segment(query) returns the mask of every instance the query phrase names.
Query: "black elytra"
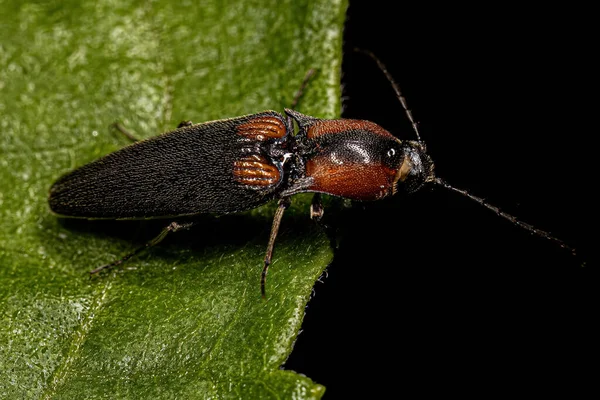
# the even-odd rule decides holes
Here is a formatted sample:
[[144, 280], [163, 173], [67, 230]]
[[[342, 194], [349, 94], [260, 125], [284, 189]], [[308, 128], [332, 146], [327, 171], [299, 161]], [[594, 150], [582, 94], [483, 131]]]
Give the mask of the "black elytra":
[[[269, 119], [281, 124], [285, 134], [288, 129], [281, 114], [267, 111], [262, 113], [186, 126], [165, 134], [135, 143], [88, 164], [60, 178], [51, 188], [49, 200], [51, 210], [62, 216], [109, 219], [130, 219], [167, 218], [208, 213], [222, 214], [242, 211], [254, 208], [275, 198], [283, 185], [283, 145], [286, 136], [256, 141], [244, 134], [243, 126], [250, 121]], [[258, 175], [240, 183], [234, 172], [237, 163], [252, 163], [254, 158], [253, 166]], [[265, 172], [265, 177], [275, 175], [280, 178], [275, 181], [260, 180], [261, 166], [276, 168]]]

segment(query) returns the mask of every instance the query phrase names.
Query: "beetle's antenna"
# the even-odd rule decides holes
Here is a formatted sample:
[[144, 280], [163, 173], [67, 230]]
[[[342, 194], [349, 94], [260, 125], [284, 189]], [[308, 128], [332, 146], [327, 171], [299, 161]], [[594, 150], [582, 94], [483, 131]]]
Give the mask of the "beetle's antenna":
[[370, 51], [358, 48], [354, 48], [355, 51], [362, 53], [368, 56], [374, 60], [377, 64], [379, 68], [384, 74], [392, 86], [395, 92], [397, 97], [402, 105], [409, 120], [410, 121], [415, 132], [418, 140], [421, 141], [418, 126], [413, 116], [411, 111], [408, 107], [406, 99], [401, 92], [399, 85], [396, 83], [381, 60], [378, 58]]
[[574, 255], [576, 255], [576, 250], [559, 239], [553, 236], [548, 232], [538, 229], [531, 225], [521, 221], [515, 217], [501, 210], [497, 207], [488, 203], [484, 199], [474, 195], [465, 190], [457, 188], [449, 184], [445, 181], [439, 178], [435, 178], [434, 183], [438, 185], [467, 197], [485, 207], [495, 212], [497, 215], [506, 219], [512, 223], [536, 235], [554, 242], [563, 248], [570, 251]]

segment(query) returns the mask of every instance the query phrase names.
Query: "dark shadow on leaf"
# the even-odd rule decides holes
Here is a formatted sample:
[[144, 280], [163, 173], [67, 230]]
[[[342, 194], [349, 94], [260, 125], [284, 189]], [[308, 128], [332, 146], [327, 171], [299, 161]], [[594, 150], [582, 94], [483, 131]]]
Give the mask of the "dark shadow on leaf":
[[[76, 235], [87, 235], [103, 240], [117, 239], [131, 243], [130, 247], [122, 253], [123, 257], [128, 252], [140, 247], [155, 237], [174, 220], [181, 222], [198, 222], [191, 229], [169, 234], [161, 243], [140, 253], [116, 268], [116, 270], [123, 270], [140, 259], [157, 256], [168, 264], [182, 261], [186, 258], [201, 256], [207, 253], [219, 252], [223, 254], [234, 251], [249, 244], [260, 245], [266, 249], [272, 222], [272, 212], [265, 216], [247, 212], [243, 213], [217, 216], [211, 215], [204, 215], [188, 218], [150, 220], [88, 220], [60, 218], [59, 223], [66, 229]], [[289, 212], [284, 216], [275, 248], [275, 255], [279, 244], [305, 236], [319, 229], [306, 212]], [[107, 263], [114, 261], [107, 255]]]

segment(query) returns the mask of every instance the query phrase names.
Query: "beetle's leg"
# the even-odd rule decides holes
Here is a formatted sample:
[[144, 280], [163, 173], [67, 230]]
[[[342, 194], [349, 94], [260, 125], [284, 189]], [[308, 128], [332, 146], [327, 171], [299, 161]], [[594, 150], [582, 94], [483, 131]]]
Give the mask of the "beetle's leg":
[[113, 262], [99, 267], [91, 271], [90, 270], [90, 275], [95, 274], [105, 269], [108, 269], [119, 265], [123, 263], [135, 255], [161, 242], [169, 233], [176, 232], [183, 229], [188, 229], [192, 227], [197, 222], [192, 222], [182, 223], [172, 222], [159, 233], [156, 237], [149, 241], [144, 245], [136, 249], [132, 252], [117, 260]]
[[324, 210], [321, 197], [321, 193], [315, 193], [312, 200], [310, 208], [310, 218], [316, 222], [319, 224], [324, 214]]
[[115, 122], [110, 126], [115, 129], [125, 136], [127, 138], [133, 142], [138, 142], [139, 140], [122, 125], [118, 122]]
[[267, 272], [271, 261], [275, 240], [277, 236], [281, 220], [284, 213], [290, 204], [290, 197], [285, 197], [279, 200], [278, 207], [275, 213], [272, 226], [269, 240], [264, 261], [264, 265], [263, 270], [261, 276], [261, 292], [263, 299], [266, 298], [266, 293], [265, 289]]
[[180, 122], [178, 126], [177, 127], [178, 129], [184, 127], [185, 127], [193, 125], [192, 121], [188, 120]]
[[330, 243], [331, 248], [335, 252], [337, 248], [337, 244], [336, 231], [335, 227], [329, 224], [324, 223], [323, 219], [324, 212], [324, 208], [322, 202], [321, 193], [315, 193], [312, 200], [310, 208], [310, 218], [318, 224], [324, 231]]
[[[133, 142], [137, 142], [141, 140], [137, 138], [130, 132], [121, 124], [118, 122], [114, 122], [111, 126]], [[178, 124], [177, 129], [184, 127], [193, 125], [192, 121], [186, 120], [187, 121], [183, 121]]]
[[316, 69], [312, 68], [307, 71], [307, 72], [300, 87], [297, 92], [296, 92], [290, 107], [293, 111], [297, 105], [300, 98], [303, 94], [303, 92], [312, 76], [316, 73]]

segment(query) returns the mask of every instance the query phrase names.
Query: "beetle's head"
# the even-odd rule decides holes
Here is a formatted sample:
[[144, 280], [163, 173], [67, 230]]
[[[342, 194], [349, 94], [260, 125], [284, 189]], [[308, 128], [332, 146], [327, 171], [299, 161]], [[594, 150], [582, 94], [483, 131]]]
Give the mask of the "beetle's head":
[[396, 174], [394, 181], [394, 185], [395, 193], [400, 192], [411, 193], [419, 190], [424, 185], [435, 180], [434, 167], [432, 159], [426, 152], [426, 147], [424, 142], [420, 141], [402, 141], [402, 151], [403, 157]]

